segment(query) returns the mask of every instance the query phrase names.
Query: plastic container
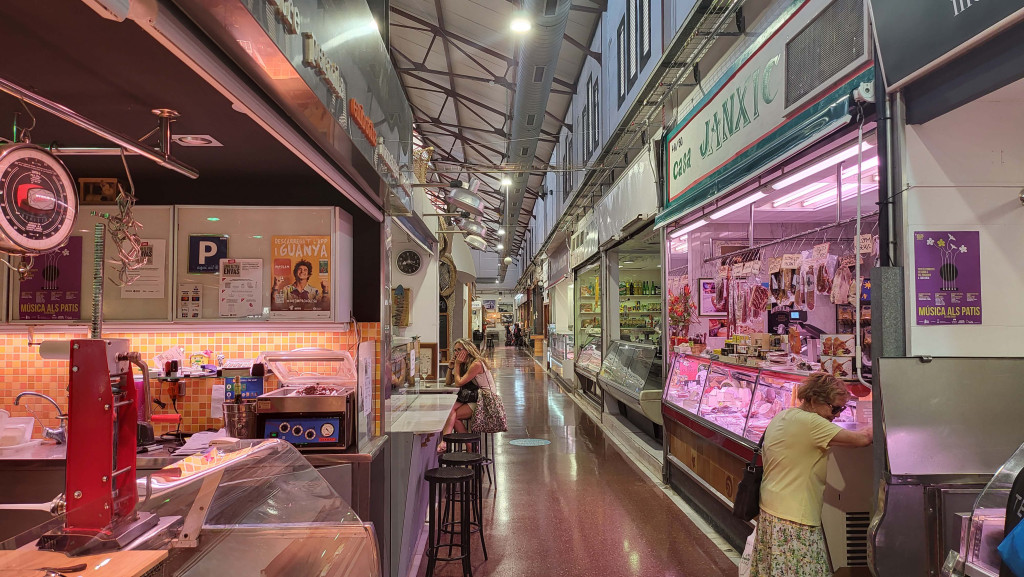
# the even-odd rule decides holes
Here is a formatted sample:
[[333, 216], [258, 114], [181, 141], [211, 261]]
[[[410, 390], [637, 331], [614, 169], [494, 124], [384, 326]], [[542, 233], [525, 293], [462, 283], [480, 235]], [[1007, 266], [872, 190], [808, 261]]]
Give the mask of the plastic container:
[[4, 426], [0, 432], [0, 447], [8, 447], [26, 444], [31, 440], [36, 420], [32, 417], [7, 417], [4, 422]]

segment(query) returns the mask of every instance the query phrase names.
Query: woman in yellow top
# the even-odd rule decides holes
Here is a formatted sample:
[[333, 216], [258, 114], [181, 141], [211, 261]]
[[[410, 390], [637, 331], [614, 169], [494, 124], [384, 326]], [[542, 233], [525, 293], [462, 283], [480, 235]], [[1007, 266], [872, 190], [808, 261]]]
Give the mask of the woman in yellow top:
[[751, 557], [750, 577], [830, 577], [832, 573], [821, 526], [821, 513], [825, 483], [827, 450], [834, 446], [863, 447], [872, 444], [872, 431], [855, 432], [844, 429], [832, 422], [845, 408], [850, 396], [844, 383], [829, 374], [817, 373], [806, 378], [798, 389], [799, 407], [781, 411], [770, 422], [764, 434], [763, 447], [764, 472], [760, 495], [760, 512]]

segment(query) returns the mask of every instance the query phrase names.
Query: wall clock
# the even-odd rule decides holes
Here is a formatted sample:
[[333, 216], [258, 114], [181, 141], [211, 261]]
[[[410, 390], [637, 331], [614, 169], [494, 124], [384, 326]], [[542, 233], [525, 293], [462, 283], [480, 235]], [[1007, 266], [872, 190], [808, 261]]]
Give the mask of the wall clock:
[[405, 250], [398, 254], [396, 261], [396, 265], [399, 271], [407, 275], [414, 275], [419, 271], [422, 265], [422, 260], [420, 255], [414, 250]]

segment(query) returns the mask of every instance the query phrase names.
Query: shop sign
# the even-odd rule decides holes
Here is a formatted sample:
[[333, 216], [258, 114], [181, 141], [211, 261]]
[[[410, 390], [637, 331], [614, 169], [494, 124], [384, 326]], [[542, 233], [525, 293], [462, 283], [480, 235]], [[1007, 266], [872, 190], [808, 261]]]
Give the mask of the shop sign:
[[221, 235], [190, 235], [188, 253], [188, 274], [217, 273], [219, 269], [219, 260], [228, 258], [228, 238]]
[[378, 137], [375, 149], [378, 171], [383, 172], [387, 175], [391, 176], [396, 182], [400, 180], [400, 176], [398, 163], [391, 151], [384, 146], [384, 138]]
[[705, 177], [736, 157], [742, 151], [774, 130], [783, 118], [784, 106], [785, 71], [781, 64], [783, 46], [776, 46], [769, 44], [742, 65], [735, 75], [721, 87], [715, 96], [689, 117], [668, 143], [670, 172], [669, 189], [669, 202], [676, 199]]
[[796, 0], [753, 44], [728, 66], [717, 82], [708, 89], [670, 133], [666, 141], [667, 200], [665, 209], [658, 217], [658, 226], [662, 226], [684, 213], [734, 189], [752, 176], [787, 157], [849, 121], [850, 92], [859, 84], [873, 81], [873, 71], [866, 53], [852, 59], [848, 65], [797, 100], [786, 103], [787, 76], [786, 45], [830, 3], [816, 0]]
[[995, 35], [1009, 24], [1024, 19], [1024, 7], [1019, 0], [870, 0], [874, 28], [878, 43], [880, 60], [889, 90], [897, 90], [968, 49]]
[[916, 320], [919, 325], [982, 324], [981, 268], [980, 263], [980, 235], [978, 231], [916, 231], [914, 235], [915, 296]]
[[487, 311], [496, 311], [496, 301], [488, 299], [489, 300], [483, 300], [483, 309]]
[[569, 273], [569, 251], [565, 248], [563, 243], [559, 248], [549, 255], [548, 262], [548, 267], [547, 286], [553, 286]]
[[[330, 93], [340, 100], [344, 101], [346, 97], [346, 92], [344, 80], [341, 75], [340, 68], [322, 49], [312, 33], [304, 32], [301, 35], [303, 52], [302, 61], [303, 65], [314, 70]], [[338, 119], [344, 125], [344, 120]]]
[[376, 129], [372, 121], [366, 113], [361, 104], [353, 98], [349, 100], [348, 108], [350, 117], [352, 121], [371, 145], [376, 146], [378, 141], [378, 137]]

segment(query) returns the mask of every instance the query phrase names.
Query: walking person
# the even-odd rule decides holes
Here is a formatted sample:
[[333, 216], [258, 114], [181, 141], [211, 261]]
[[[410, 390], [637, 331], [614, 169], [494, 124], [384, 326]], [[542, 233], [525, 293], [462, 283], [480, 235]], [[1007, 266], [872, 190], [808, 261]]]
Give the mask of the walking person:
[[798, 390], [799, 407], [783, 410], [774, 417], [765, 431], [763, 441], [763, 478], [760, 491], [760, 510], [751, 557], [750, 577], [832, 577], [832, 572], [821, 526], [821, 512], [825, 485], [827, 454], [830, 447], [865, 447], [873, 442], [871, 429], [858, 432], [847, 430], [831, 422], [845, 409], [850, 397], [844, 382], [826, 373], [816, 373], [805, 378]]
[[444, 453], [447, 449], [443, 436], [454, 431], [462, 433], [469, 432], [463, 422], [471, 419], [476, 411], [480, 386], [477, 379], [486, 384], [486, 380], [489, 373], [487, 363], [479, 349], [466, 339], [457, 339], [452, 347], [452, 357], [449, 363], [449, 368], [446, 378], [446, 387], [457, 386], [459, 390], [456, 402], [451, 410], [441, 433], [441, 440], [437, 447], [437, 453]]

